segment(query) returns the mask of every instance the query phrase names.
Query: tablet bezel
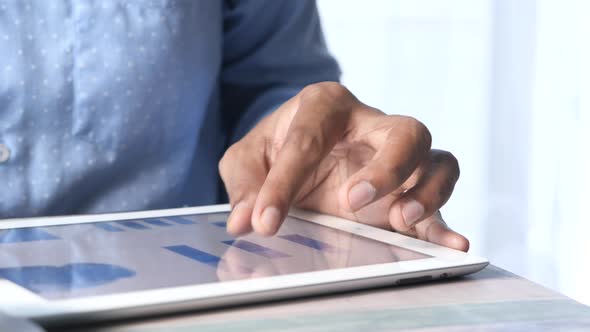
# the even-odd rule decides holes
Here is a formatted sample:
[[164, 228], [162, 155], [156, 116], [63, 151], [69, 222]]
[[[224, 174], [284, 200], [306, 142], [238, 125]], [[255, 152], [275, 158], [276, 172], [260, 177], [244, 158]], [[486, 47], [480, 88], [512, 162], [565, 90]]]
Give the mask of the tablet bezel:
[[[404, 280], [418, 281], [424, 278], [435, 279], [468, 274], [482, 269], [489, 263], [486, 259], [367, 225], [336, 217], [324, 215], [313, 212], [294, 209], [289, 212], [291, 216], [421, 253], [432, 257], [423, 259], [275, 276], [253, 279], [136, 291], [106, 295], [84, 297], [61, 300], [48, 300], [8, 280], [0, 280], [0, 310], [13, 315], [31, 318], [47, 322], [79, 321], [123, 318], [147, 314], [206, 308], [267, 300], [282, 297], [292, 297], [394, 284]], [[160, 210], [84, 215], [13, 219], [0, 220], [0, 230], [7, 229], [89, 223], [95, 222], [227, 212], [231, 210], [228, 204]]]

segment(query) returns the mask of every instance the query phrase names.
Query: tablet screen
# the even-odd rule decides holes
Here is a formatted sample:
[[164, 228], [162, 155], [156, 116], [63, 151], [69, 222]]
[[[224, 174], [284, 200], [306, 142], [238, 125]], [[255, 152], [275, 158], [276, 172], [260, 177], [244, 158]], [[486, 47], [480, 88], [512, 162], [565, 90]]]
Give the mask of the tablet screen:
[[349, 233], [291, 217], [287, 219], [275, 237], [263, 237], [255, 234], [234, 238], [225, 232], [227, 213], [213, 213], [144, 219], [0, 230], [0, 278], [7, 279], [47, 299], [61, 299], [208, 283], [368, 265], [426, 258], [430, 256]]

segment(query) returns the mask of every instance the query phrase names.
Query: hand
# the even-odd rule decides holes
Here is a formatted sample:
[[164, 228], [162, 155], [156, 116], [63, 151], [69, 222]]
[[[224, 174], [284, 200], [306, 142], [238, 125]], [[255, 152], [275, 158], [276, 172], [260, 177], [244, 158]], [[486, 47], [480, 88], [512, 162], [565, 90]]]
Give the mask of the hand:
[[470, 244], [466, 238], [447, 227], [438, 210], [449, 199], [459, 175], [458, 162], [450, 152], [430, 149], [431, 139], [429, 131], [421, 122], [409, 117], [385, 114], [360, 102], [344, 87], [337, 83], [325, 82], [308, 86], [264, 119], [241, 140], [228, 149], [219, 164], [219, 170], [229, 196], [232, 212], [228, 221], [228, 231], [236, 236], [253, 230], [263, 235], [275, 235], [291, 205], [349, 219], [398, 232], [466, 252]]

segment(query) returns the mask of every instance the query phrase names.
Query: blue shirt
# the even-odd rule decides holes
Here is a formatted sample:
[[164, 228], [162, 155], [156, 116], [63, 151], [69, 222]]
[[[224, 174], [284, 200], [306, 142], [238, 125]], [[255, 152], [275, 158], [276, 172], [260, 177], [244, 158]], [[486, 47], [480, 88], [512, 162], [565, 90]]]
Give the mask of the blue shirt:
[[311, 1], [220, 1], [156, 0], [150, 1], [0, 0], [0, 218], [165, 208], [216, 203], [222, 195], [216, 164], [226, 148], [249, 130], [263, 116], [297, 93], [302, 87], [313, 82], [338, 79], [339, 69], [326, 50], [315, 4]]

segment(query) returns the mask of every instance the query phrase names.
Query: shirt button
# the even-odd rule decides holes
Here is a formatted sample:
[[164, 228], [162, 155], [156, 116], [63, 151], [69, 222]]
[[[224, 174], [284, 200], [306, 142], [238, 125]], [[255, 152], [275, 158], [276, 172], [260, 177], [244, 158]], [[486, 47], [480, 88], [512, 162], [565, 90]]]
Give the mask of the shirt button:
[[1, 143], [0, 144], [0, 163], [4, 163], [9, 160], [11, 152], [9, 148], [5, 145]]

